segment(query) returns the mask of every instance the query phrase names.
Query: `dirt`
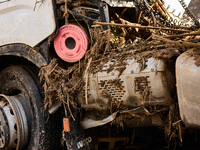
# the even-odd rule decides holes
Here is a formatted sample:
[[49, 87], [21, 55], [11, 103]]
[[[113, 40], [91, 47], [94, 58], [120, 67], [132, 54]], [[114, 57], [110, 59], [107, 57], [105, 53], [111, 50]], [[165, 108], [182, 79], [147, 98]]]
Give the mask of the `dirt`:
[[145, 100], [148, 96], [150, 100], [151, 99], [151, 95], [150, 88], [148, 85], [149, 83], [148, 79], [147, 81], [148, 76], [146, 77], [136, 77], [135, 80], [135, 89], [134, 87], [135, 91], [134, 92], [138, 91], [141, 96], [141, 99], [142, 101]]
[[110, 80], [109, 79], [108, 84], [112, 84], [110, 85], [117, 87], [122, 90], [123, 89], [122, 86], [122, 81], [121, 83], [120, 79], [113, 79], [115, 80]]
[[188, 49], [187, 53], [189, 57], [193, 57], [195, 61], [195, 65], [198, 67], [200, 67], [200, 53], [199, 48], [193, 48], [189, 50]]

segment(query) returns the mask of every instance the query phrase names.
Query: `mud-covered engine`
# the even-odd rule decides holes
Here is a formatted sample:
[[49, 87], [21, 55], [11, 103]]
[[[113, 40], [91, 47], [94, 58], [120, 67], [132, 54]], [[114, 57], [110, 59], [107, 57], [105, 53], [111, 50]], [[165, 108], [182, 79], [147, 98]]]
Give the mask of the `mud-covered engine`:
[[[84, 80], [86, 83], [82, 91], [79, 92], [78, 97], [78, 102], [80, 106], [86, 110], [85, 118], [81, 123], [84, 128], [89, 128], [98, 126], [103, 125], [114, 120], [121, 115], [127, 114], [119, 119], [126, 125], [124, 126], [132, 127], [145, 126], [149, 126], [154, 125], [159, 126], [163, 124], [160, 113], [159, 112], [168, 110], [169, 106], [172, 102], [171, 94], [174, 88], [175, 84], [175, 79], [173, 75], [166, 66], [165, 62], [162, 60], [151, 58], [138, 62], [132, 57], [127, 59], [126, 58], [120, 66], [120, 62], [114, 59], [110, 61], [103, 65], [102, 69], [96, 73], [90, 73], [88, 76], [88, 72], [85, 73]], [[117, 124], [120, 122], [116, 122]]]
[[[94, 108], [100, 110], [105, 110], [110, 108], [110, 101], [115, 101], [116, 103], [120, 102], [123, 104], [132, 108], [149, 105], [156, 105], [169, 106], [171, 102], [171, 91], [174, 86], [175, 82], [174, 76], [172, 74], [166, 67], [166, 64], [162, 60], [158, 60], [153, 58], [149, 58], [146, 63], [145, 69], [141, 71], [141, 64], [134, 59], [130, 59], [126, 60], [127, 64], [124, 68], [124, 70], [121, 74], [119, 67], [115, 67], [111, 72], [109, 67], [116, 63], [116, 60], [112, 60], [105, 64], [101, 72], [94, 74], [90, 74], [88, 78], [87, 89], [85, 88], [79, 93], [78, 97], [78, 101], [80, 105], [84, 108]], [[86, 75], [84, 79], [86, 82]]]

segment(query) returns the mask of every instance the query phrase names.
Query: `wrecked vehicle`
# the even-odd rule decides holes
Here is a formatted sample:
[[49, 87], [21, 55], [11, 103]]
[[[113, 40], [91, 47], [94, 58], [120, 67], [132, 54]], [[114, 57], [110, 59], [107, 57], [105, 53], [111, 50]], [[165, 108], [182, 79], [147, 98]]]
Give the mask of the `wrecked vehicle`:
[[39, 1], [31, 0], [0, 0], [0, 87], [0, 149], [58, 149], [61, 143], [65, 145], [67, 149], [89, 149], [98, 145], [98, 141], [112, 143], [107, 149], [113, 149], [116, 141], [124, 141], [129, 144], [131, 135], [125, 137], [115, 136], [112, 140], [112, 134], [108, 135], [109, 127], [113, 128], [113, 133], [117, 133], [119, 129], [156, 126], [165, 129], [168, 137], [176, 136], [173, 132], [177, 131], [181, 140], [181, 126], [188, 128], [200, 128], [198, 90], [200, 80], [199, 75], [199, 22], [185, 4], [183, 0], [179, 0], [193, 22], [193, 27], [189, 26], [184, 19], [177, 23], [170, 15], [161, 0], [135, 0], [131, 1], [99, 0], [82, 0], [78, 1], [58, 0], [43, 0]]

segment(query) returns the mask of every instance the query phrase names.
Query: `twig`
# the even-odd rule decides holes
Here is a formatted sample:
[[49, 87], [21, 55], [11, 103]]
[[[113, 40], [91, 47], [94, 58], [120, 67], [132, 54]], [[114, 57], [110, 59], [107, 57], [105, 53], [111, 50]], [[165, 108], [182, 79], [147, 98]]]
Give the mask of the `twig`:
[[[153, 35], [152, 33], [152, 35], [148, 37], [145, 41], [146, 42], [150, 40], [151, 38], [152, 40]], [[154, 33], [156, 34], [161, 31], [161, 29], [157, 31]]]
[[90, 64], [92, 60], [92, 58], [90, 58], [88, 62], [88, 64], [86, 68], [86, 79], [85, 90], [85, 94], [86, 104], [88, 104], [87, 93], [88, 79], [89, 72], [88, 71]]
[[48, 74], [49, 75], [53, 72], [58, 65], [58, 62]]
[[80, 61], [79, 59], [79, 73], [81, 72], [80, 69], [81, 71], [81, 66]]
[[[106, 58], [101, 57], [103, 58], [96, 60], [92, 61], [92, 63], [93, 63], [104, 60], [104, 59], [108, 59]], [[100, 63], [99, 62], [99, 64], [100, 64]]]
[[136, 23], [132, 23], [128, 21], [121, 18], [120, 17], [117, 13], [115, 13], [116, 17], [120, 20], [122, 24], [135, 25], [141, 26], [141, 24]]
[[189, 33], [182, 34], [174, 35], [165, 36], [165, 38], [175, 38], [180, 37], [187, 36], [200, 35], [200, 30], [197, 31]]
[[65, 0], [65, 13], [63, 15], [65, 18], [65, 24], [68, 24], [68, 16], [69, 16], [67, 7], [68, 1], [69, 0]]
[[115, 23], [111, 23], [97, 22], [93, 22], [94, 24], [101, 25], [117, 26], [122, 27], [129, 27], [143, 29], [149, 29], [164, 30], [172, 31], [181, 32], [191, 32], [188, 30], [183, 30], [170, 28], [158, 27], [147, 26], [135, 25], [123, 24]]
[[37, 4], [41, 2], [42, 4], [44, 1], [45, 0], [38, 1], [36, 0], [33, 11], [35, 11], [36, 7]]
[[74, 121], [75, 121], [75, 119], [70, 108], [69, 103], [69, 93], [67, 93], [67, 105], [70, 113]]
[[183, 42], [175, 41], [174, 41], [164, 38], [166, 37], [155, 35], [154, 34], [152, 38], [158, 40], [173, 44], [176, 44], [177, 46], [181, 46], [196, 47], [200, 47], [200, 43]]
[[173, 126], [182, 121], [183, 120], [179, 120], [177, 121], [171, 125], [173, 125]]

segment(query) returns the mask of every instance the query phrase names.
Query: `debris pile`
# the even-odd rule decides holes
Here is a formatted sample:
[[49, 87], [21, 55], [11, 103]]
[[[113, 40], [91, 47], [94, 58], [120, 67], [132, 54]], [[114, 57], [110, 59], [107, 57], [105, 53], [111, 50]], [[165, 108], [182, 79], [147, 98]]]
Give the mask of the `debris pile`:
[[[198, 49], [200, 46], [200, 30], [184, 26], [171, 26], [167, 24], [162, 24], [154, 20], [154, 16], [152, 15], [152, 20], [149, 21], [149, 18], [144, 14], [140, 14], [138, 23], [134, 23], [124, 17], [122, 13], [118, 14], [112, 9], [110, 18], [110, 22], [102, 22], [98, 20], [92, 23], [92, 28], [89, 29], [90, 41], [90, 47], [87, 51], [83, 59], [78, 62], [71, 64], [62, 62], [59, 58], [55, 58], [46, 66], [42, 67], [39, 74], [45, 91], [45, 109], [47, 109], [51, 106], [53, 101], [56, 101], [61, 103], [69, 109], [72, 117], [73, 117], [73, 113], [70, 108], [80, 109], [77, 103], [77, 93], [85, 86], [87, 90], [89, 78], [88, 80], [89, 74], [93, 74], [104, 71], [102, 69], [107, 62], [114, 59], [117, 61], [109, 66], [108, 73], [117, 68], [120, 73], [118, 77], [121, 75], [126, 68], [126, 60], [134, 58], [140, 65], [140, 71], [144, 70], [146, 66], [146, 60], [151, 57], [164, 60], [168, 64], [172, 60], [174, 64], [177, 57], [184, 52], [188, 51], [189, 56], [195, 57], [196, 65], [200, 67], [200, 59], [199, 57], [200, 53]], [[178, 131], [181, 139], [181, 131], [179, 122], [175, 123], [180, 118], [172, 118], [176, 116], [175, 106], [171, 106], [169, 115], [168, 124], [166, 131], [166, 134], [171, 138], [175, 137], [175, 130]], [[68, 23], [68, 8], [81, 5], [83, 3], [89, 5], [86, 0], [85, 2], [77, 1], [74, 2], [70, 1], [65, 1], [65, 23]], [[106, 25], [111, 27], [106, 31], [101, 27]], [[78, 18], [75, 14], [73, 16], [79, 25]], [[86, 93], [85, 98], [87, 105], [87, 95]], [[87, 77], [85, 81], [83, 81], [83, 77]], [[110, 97], [111, 101], [112, 97]]]
[[[83, 83], [83, 76], [85, 72], [88, 72], [88, 75], [91, 70], [91, 64], [98, 62], [97, 60], [101, 61], [101, 56], [106, 54], [105, 53], [108, 48], [110, 38], [110, 34], [111, 33], [107, 32], [102, 33], [100, 29], [95, 29], [95, 30], [91, 32], [92, 37], [95, 42], [91, 44], [90, 50], [88, 50], [83, 59], [76, 63], [71, 64], [67, 64], [67, 65], [56, 58], [52, 59], [52, 61], [46, 66], [42, 67], [39, 73], [40, 79], [43, 84], [44, 89], [45, 93], [45, 98], [44, 102], [45, 106], [45, 110], [51, 106], [53, 101], [60, 102], [63, 104], [68, 106], [69, 109], [70, 105], [77, 108], [76, 94], [83, 86], [85, 84], [87, 85], [87, 82]], [[103, 55], [98, 55], [101, 54]]]

